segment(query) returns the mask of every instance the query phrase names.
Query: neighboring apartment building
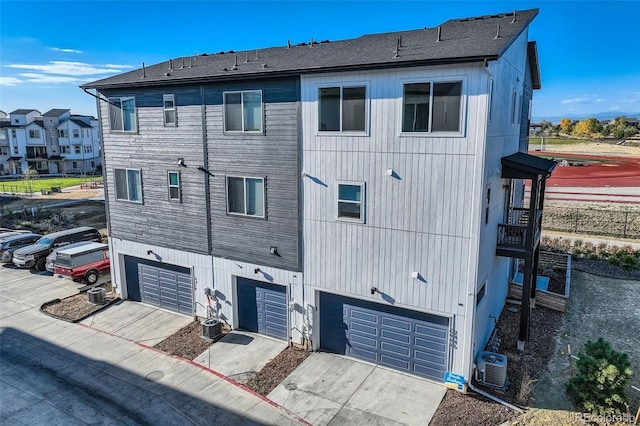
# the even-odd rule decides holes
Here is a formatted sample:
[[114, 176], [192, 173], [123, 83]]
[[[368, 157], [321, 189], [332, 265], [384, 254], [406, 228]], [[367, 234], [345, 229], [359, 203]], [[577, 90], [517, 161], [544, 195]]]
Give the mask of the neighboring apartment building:
[[40, 174], [79, 174], [96, 172], [101, 164], [101, 153], [98, 122], [94, 117], [73, 115], [66, 109], [53, 109], [43, 114], [36, 110], [21, 109], [10, 112], [9, 117], [0, 119], [0, 175], [20, 175], [30, 168], [34, 169]]
[[[528, 118], [532, 93], [540, 84], [535, 42], [528, 42], [528, 27], [538, 10], [447, 21], [437, 28], [369, 35], [337, 42], [314, 42], [241, 52], [180, 58], [87, 84], [84, 89], [95, 89], [103, 135], [113, 285], [122, 296], [197, 317], [207, 317], [208, 307], [229, 325], [320, 349], [356, 357], [442, 382], [445, 371], [471, 378], [476, 354], [484, 348], [505, 302], [508, 280], [516, 273], [516, 258], [525, 259], [525, 284], [519, 345], [523, 349], [529, 333], [528, 308], [534, 298], [544, 183], [556, 163], [527, 155]], [[532, 202], [524, 208], [523, 179], [531, 180]]]

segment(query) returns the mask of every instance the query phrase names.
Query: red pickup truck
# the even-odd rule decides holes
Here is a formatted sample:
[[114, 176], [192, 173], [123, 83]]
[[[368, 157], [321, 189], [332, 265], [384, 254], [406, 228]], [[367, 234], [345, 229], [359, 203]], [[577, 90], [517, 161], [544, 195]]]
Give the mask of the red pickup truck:
[[110, 267], [109, 248], [107, 244], [97, 243], [92, 242], [83, 246], [59, 250], [55, 261], [55, 274], [75, 280], [84, 280], [89, 284], [95, 284], [98, 280], [101, 274], [109, 273]]

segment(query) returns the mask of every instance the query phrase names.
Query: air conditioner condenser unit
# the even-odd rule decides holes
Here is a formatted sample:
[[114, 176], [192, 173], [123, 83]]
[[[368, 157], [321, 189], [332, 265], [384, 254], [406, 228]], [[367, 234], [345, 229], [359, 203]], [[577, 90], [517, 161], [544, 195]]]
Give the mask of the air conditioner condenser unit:
[[498, 388], [505, 388], [507, 383], [507, 355], [484, 351], [479, 353], [476, 360], [477, 368], [476, 378], [480, 382], [486, 385]]

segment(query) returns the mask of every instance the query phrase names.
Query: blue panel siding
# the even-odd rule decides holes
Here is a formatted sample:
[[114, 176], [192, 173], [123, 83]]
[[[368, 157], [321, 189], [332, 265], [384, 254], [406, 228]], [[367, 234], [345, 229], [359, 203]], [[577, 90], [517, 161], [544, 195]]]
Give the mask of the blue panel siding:
[[205, 101], [207, 105], [223, 105], [223, 92], [231, 91], [250, 90], [263, 90], [263, 102], [268, 103], [299, 102], [301, 98], [300, 91], [300, 81], [298, 77], [292, 78], [268, 79], [237, 81], [205, 85]]
[[287, 312], [286, 287], [265, 283], [244, 278], [237, 278], [238, 311], [239, 321], [239, 327], [246, 330], [281, 339], [287, 339]]
[[442, 382], [447, 367], [448, 353], [448, 318], [373, 303], [325, 293], [320, 294], [320, 344], [322, 348], [329, 351], [347, 355]]
[[125, 256], [125, 273], [127, 281], [128, 298], [184, 314], [193, 314], [193, 300], [190, 270], [186, 268], [129, 256]]

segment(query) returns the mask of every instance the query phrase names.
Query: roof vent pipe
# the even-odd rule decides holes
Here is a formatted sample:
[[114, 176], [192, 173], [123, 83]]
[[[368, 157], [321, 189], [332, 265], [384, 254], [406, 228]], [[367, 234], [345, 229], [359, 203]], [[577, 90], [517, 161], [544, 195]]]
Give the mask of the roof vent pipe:
[[189, 60], [190, 58], [189, 64], [189, 68], [192, 68], [193, 64], [192, 66], [192, 59], [190, 56]]
[[311, 40], [309, 44], [309, 47], [312, 47], [314, 43], [314, 39], [312, 37]]
[[255, 54], [255, 58], [256, 60], [259, 59], [258, 55], [258, 51], [256, 48]]
[[184, 58], [182, 58], [181, 65], [181, 69], [184, 69], [185, 65], [184, 62]]
[[515, 23], [517, 22], [516, 11], [515, 9], [513, 13], [513, 18], [511, 22], [511, 24]]
[[196, 60], [198, 55], [197, 51], [196, 50], [194, 57], [194, 62]]
[[290, 40], [287, 40], [287, 49], [291, 48], [291, 44]]
[[145, 64], [146, 63], [142, 62], [142, 78], [145, 78], [146, 76], [146, 71]]
[[499, 39], [501, 38], [500, 31], [500, 26], [498, 23], [497, 30], [496, 34], [494, 38], [495, 39]]
[[169, 70], [173, 70], [173, 63], [171, 58], [169, 62], [170, 63], [169, 68]]
[[440, 42], [441, 40], [441, 28], [439, 25], [437, 28], [437, 37], [436, 42]]
[[232, 70], [236, 70], [238, 69], [237, 56], [238, 55], [235, 55], [234, 64]]
[[396, 47], [394, 52], [394, 56], [392, 57], [396, 58], [399, 57], [400, 38], [397, 38], [396, 43]]
[[402, 47], [402, 37], [401, 35], [398, 39], [398, 46], [401, 47]]
[[245, 55], [245, 61], [243, 62], [247, 63], [249, 62], [248, 57], [248, 52], [246, 52]]

